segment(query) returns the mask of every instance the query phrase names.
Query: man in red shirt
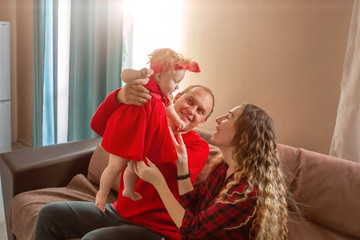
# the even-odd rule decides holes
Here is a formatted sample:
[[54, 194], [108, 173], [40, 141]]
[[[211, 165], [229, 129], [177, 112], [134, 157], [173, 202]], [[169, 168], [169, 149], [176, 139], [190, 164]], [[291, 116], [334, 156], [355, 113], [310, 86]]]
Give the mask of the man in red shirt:
[[[136, 192], [142, 192], [143, 200], [133, 201], [119, 194], [116, 203], [107, 205], [105, 213], [101, 213], [92, 203], [79, 202], [61, 203], [53, 203], [45, 206], [40, 212], [36, 226], [35, 239], [59, 239], [81, 237], [85, 235], [84, 239], [163, 239], [182, 239], [177, 228], [167, 212], [155, 188], [144, 181], [138, 181]], [[175, 110], [185, 124], [185, 128], [181, 132], [188, 153], [190, 177], [193, 184], [204, 166], [209, 152], [208, 144], [192, 129], [202, 124], [212, 112], [214, 104], [214, 96], [208, 88], [197, 85], [188, 88], [177, 95], [173, 101]], [[99, 107], [92, 120], [91, 127], [96, 133], [102, 136], [105, 130], [107, 121], [112, 114], [122, 103], [140, 105], [152, 96], [146, 93], [148, 90], [139, 85], [126, 85], [122, 90], [118, 89], [111, 93]], [[176, 174], [176, 165], [158, 166], [166, 175], [169, 186], [174, 189], [173, 194], [178, 198]], [[169, 120], [169, 125], [175, 133], [176, 127]], [[118, 192], [122, 191], [123, 186], [122, 181]]]
[[[189, 157], [189, 166], [192, 171], [190, 176], [193, 184], [205, 164], [209, 151], [207, 143], [192, 129], [199, 126], [204, 123], [213, 111], [214, 103], [214, 97], [210, 89], [200, 85], [193, 85], [176, 95], [173, 101], [175, 110], [180, 117], [185, 123], [185, 128], [181, 131], [184, 142], [187, 148], [187, 152]], [[91, 127], [98, 135], [103, 136], [106, 126], [107, 121], [116, 109], [122, 104], [142, 105], [152, 96], [148, 94], [149, 90], [140, 85], [127, 85], [122, 89], [118, 89], [109, 94], [105, 100], [98, 108], [91, 121]], [[176, 127], [170, 120], [168, 123], [171, 128], [176, 135]]]

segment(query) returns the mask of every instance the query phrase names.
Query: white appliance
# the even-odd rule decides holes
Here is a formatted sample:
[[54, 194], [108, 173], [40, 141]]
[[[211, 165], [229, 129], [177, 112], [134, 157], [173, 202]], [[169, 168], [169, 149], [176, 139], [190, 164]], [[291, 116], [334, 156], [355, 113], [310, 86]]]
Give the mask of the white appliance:
[[10, 89], [10, 24], [7, 22], [0, 22], [0, 153], [5, 152], [11, 151], [11, 112]]

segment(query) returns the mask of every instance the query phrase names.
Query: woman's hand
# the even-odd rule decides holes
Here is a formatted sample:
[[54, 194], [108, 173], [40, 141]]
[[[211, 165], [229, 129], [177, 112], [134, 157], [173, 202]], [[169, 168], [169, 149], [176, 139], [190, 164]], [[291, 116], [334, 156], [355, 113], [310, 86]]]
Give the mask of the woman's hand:
[[165, 182], [165, 180], [162, 174], [155, 164], [154, 164], [148, 159], [147, 158], [148, 164], [148, 165], [143, 161], [139, 161], [135, 163], [133, 167], [134, 171], [138, 176], [138, 177], [147, 182], [151, 184], [156, 188], [160, 186], [161, 184]]
[[178, 159], [176, 162], [177, 166], [177, 174], [180, 175], [185, 175], [189, 173], [188, 166], [188, 160], [186, 147], [183, 141], [182, 137], [180, 133], [178, 133], [177, 140], [175, 137], [173, 132], [171, 128], [169, 127], [170, 134], [172, 138], [176, 151], [177, 151]]

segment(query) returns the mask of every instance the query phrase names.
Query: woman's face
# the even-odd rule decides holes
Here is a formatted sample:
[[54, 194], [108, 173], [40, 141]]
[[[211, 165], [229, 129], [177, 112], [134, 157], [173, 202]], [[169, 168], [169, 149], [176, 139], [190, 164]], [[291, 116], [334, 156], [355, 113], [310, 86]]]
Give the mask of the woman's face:
[[231, 147], [232, 145], [232, 140], [234, 136], [235, 132], [234, 124], [236, 120], [241, 114], [243, 109], [241, 105], [234, 108], [228, 112], [228, 114], [221, 116], [216, 119], [217, 124], [216, 128], [216, 132], [215, 132], [210, 140], [211, 142], [212, 143], [219, 147]]

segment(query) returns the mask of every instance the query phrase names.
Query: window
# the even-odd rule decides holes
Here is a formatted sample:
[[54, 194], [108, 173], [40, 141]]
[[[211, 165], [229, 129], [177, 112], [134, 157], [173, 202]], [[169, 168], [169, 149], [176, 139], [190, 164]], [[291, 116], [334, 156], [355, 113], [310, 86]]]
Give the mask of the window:
[[[122, 62], [128, 65], [123, 65], [122, 69], [129, 68], [140, 69], [146, 66], [148, 54], [156, 49], [161, 48], [168, 47], [180, 52], [181, 45], [183, 4], [183, 0], [124, 0], [124, 16], [123, 37], [125, 44], [123, 44], [124, 52], [129, 53], [124, 57], [128, 58]], [[71, 0], [60, 0], [58, 3], [58, 60], [57, 111], [57, 143], [67, 142], [68, 138], [68, 120], [69, 102], [69, 66], [70, 46]]]
[[182, 21], [183, 9], [183, 0], [154, 0], [150, 1], [146, 0], [127, 0], [125, 7], [125, 11], [129, 18], [133, 19], [132, 25], [133, 33], [133, 56], [132, 67], [136, 69], [140, 69], [144, 67], [147, 62], [147, 55], [159, 48], [169, 47], [175, 50], [181, 52]]

